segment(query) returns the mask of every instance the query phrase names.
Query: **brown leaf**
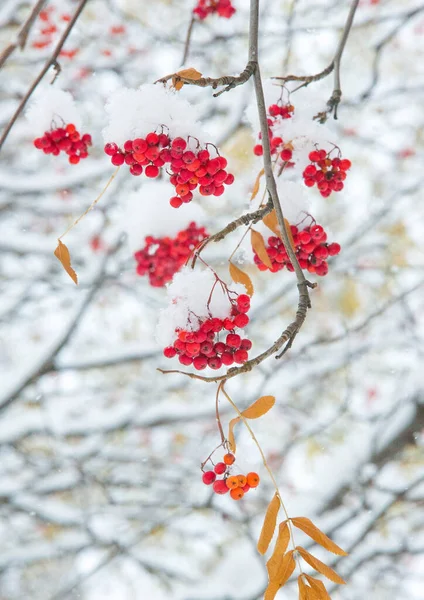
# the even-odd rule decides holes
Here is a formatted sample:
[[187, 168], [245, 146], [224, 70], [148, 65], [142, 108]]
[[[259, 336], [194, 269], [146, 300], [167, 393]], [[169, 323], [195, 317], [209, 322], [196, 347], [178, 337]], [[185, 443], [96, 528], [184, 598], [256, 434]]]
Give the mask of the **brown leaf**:
[[257, 547], [259, 553], [264, 555], [267, 550], [274, 534], [276, 523], [277, 518], [280, 507], [280, 500], [276, 492], [268, 506], [265, 517]]
[[75, 271], [71, 265], [71, 260], [69, 251], [66, 245], [62, 243], [59, 238], [57, 247], [54, 254], [58, 259], [61, 263], [63, 267], [68, 274], [77, 286], [78, 284], [78, 279], [77, 275]]
[[256, 253], [262, 262], [270, 269], [272, 268], [272, 263], [268, 255], [263, 237], [258, 231], [251, 229], [251, 244], [253, 249]]
[[267, 413], [275, 404], [275, 396], [262, 396], [257, 400], [250, 406], [241, 413], [245, 418], [250, 419], [255, 419], [260, 417]]
[[260, 172], [259, 172], [254, 184], [250, 200], [252, 202], [257, 195], [259, 191], [260, 187], [260, 180], [263, 175], [264, 175], [264, 169], [262, 168]]
[[279, 530], [273, 553], [266, 565], [270, 582], [274, 579], [278, 569], [279, 564], [283, 556], [287, 549], [290, 539], [290, 533], [287, 521], [285, 521], [279, 524]]
[[245, 287], [247, 295], [252, 296], [254, 292], [253, 284], [249, 276], [243, 271], [231, 262], [229, 264], [229, 269], [230, 275], [232, 279], [235, 283], [240, 283]]
[[332, 569], [326, 565], [303, 548], [301, 547], [297, 547], [298, 552], [307, 563], [317, 571], [332, 581], [339, 584], [345, 584], [346, 582]]
[[343, 550], [329, 538], [313, 524], [311, 520], [305, 517], [297, 517], [291, 519], [292, 524], [296, 527], [301, 530], [305, 533], [317, 543], [322, 546], [326, 549], [333, 553], [338, 555], [347, 556], [347, 553]]
[[229, 426], [228, 441], [230, 448], [230, 449], [234, 454], [236, 451], [236, 445], [234, 435], [234, 427], [236, 423], [240, 421], [240, 417], [235, 417], [230, 421]]
[[280, 585], [275, 581], [271, 581], [273, 582], [269, 582], [264, 595], [264, 600], [274, 600], [274, 599], [280, 588]]
[[304, 574], [308, 582], [317, 594], [320, 599], [321, 600], [331, 600], [331, 599], [327, 591], [323, 582], [309, 575]]

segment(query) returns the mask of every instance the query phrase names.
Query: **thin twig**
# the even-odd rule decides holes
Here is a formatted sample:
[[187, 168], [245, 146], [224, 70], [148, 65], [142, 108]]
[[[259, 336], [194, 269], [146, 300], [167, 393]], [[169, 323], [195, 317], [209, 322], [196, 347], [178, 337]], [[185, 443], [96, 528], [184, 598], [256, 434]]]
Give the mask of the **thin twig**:
[[22, 26], [18, 34], [17, 33], [16, 41], [9, 44], [3, 51], [0, 55], [0, 69], [9, 57], [15, 50], [18, 46], [22, 52], [23, 48], [24, 50], [28, 36], [33, 25], [46, 0], [38, 0], [34, 6], [27, 19]]
[[197, 20], [192, 16], [187, 32], [185, 43], [184, 52], [182, 60], [182, 65], [185, 65], [185, 63], [188, 57], [190, 47], [191, 37], [195, 21]]
[[[0, 139], [0, 151], [4, 143], [13, 126], [20, 115], [29, 99], [52, 65], [58, 71], [58, 58], [61, 50], [65, 43], [88, 0], [80, 0], [73, 16], [57, 44], [53, 53], [46, 62], [43, 68], [30, 87], [28, 91], [20, 103], [5, 129]], [[56, 75], [53, 81], [57, 78], [57, 71]]]

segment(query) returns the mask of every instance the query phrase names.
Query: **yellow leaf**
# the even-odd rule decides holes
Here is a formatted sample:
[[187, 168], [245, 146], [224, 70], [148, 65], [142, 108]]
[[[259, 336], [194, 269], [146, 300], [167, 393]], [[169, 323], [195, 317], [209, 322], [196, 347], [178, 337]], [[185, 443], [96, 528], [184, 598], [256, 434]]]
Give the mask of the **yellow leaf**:
[[296, 527], [301, 530], [305, 533], [317, 543], [322, 546], [326, 549], [335, 554], [345, 556], [348, 554], [343, 550], [322, 532], [313, 524], [311, 520], [305, 517], [297, 517], [291, 519], [292, 524]]
[[236, 451], [236, 445], [234, 435], [234, 427], [236, 423], [240, 420], [240, 417], [235, 417], [230, 421], [229, 426], [228, 440], [230, 448], [230, 449], [234, 454]]
[[272, 268], [272, 263], [268, 255], [263, 237], [258, 231], [251, 229], [251, 244], [253, 249], [256, 253], [262, 262], [270, 269]]
[[287, 582], [295, 569], [296, 563], [293, 555], [293, 551], [291, 551], [283, 556], [277, 571], [274, 578], [270, 579], [269, 583], [264, 596], [264, 600], [274, 600], [275, 596], [280, 588], [284, 586]]
[[274, 534], [276, 523], [277, 518], [280, 507], [280, 500], [276, 492], [268, 506], [265, 517], [257, 547], [259, 553], [264, 555], [267, 550]]
[[74, 282], [74, 283], [78, 285], [78, 280], [77, 275], [75, 271], [71, 265], [71, 260], [69, 251], [66, 245], [61, 242], [61, 240], [58, 240], [58, 245], [54, 253], [54, 254], [58, 259], [61, 263], [63, 267], [68, 274]]
[[312, 567], [317, 571], [332, 581], [339, 584], [345, 584], [346, 582], [332, 569], [326, 565], [303, 548], [298, 546], [296, 549], [304, 560]]
[[309, 575], [304, 574], [308, 582], [317, 594], [320, 599], [321, 600], [331, 600], [331, 599], [327, 591], [323, 582]]
[[230, 276], [235, 283], [240, 283], [245, 287], [247, 295], [252, 296], [254, 292], [253, 284], [249, 276], [239, 268], [230, 261], [229, 268]]
[[274, 579], [278, 569], [279, 564], [283, 556], [287, 549], [290, 539], [290, 533], [287, 521], [285, 521], [279, 524], [279, 530], [273, 553], [266, 565], [270, 582]]
[[250, 406], [241, 413], [245, 418], [250, 419], [255, 419], [260, 417], [267, 413], [275, 404], [275, 396], [262, 396], [257, 400]]
[[257, 195], [259, 191], [260, 187], [260, 180], [263, 175], [264, 175], [264, 169], [262, 168], [260, 172], [259, 172], [254, 184], [250, 200], [252, 202]]

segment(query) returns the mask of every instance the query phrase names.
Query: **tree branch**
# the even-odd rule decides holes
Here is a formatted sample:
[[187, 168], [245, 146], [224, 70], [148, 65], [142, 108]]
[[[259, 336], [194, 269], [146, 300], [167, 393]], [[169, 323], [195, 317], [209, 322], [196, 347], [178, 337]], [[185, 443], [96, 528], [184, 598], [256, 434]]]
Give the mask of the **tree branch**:
[[16, 41], [9, 44], [3, 51], [0, 55], [0, 69], [9, 57], [14, 52], [17, 47], [19, 47], [21, 51], [24, 49], [29, 33], [38, 15], [46, 1], [47, 0], [38, 0], [27, 19], [22, 26], [18, 34], [17, 33]]
[[0, 139], [0, 151], [4, 143], [13, 126], [25, 107], [29, 99], [52, 65], [56, 69], [56, 73], [52, 82], [53, 83], [57, 77], [60, 71], [60, 67], [57, 59], [58, 59], [60, 52], [71, 32], [75, 24], [86, 4], [88, 0], [80, 0], [80, 1], [73, 16], [61, 37], [52, 55], [46, 62], [43, 68], [30, 87], [28, 91], [20, 103], [5, 129]]

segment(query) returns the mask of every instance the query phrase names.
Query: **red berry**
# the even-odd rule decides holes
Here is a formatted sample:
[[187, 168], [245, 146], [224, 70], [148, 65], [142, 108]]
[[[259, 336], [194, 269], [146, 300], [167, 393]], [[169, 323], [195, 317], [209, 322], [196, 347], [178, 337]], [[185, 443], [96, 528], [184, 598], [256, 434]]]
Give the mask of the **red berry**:
[[340, 252], [341, 248], [340, 244], [336, 243], [331, 243], [333, 244], [329, 244], [327, 248], [328, 250], [328, 254], [331, 256], [337, 255]]
[[107, 155], [112, 156], [118, 152], [118, 146], [114, 143], [107, 143], [104, 147], [104, 151]]
[[224, 462], [220, 462], [216, 464], [214, 468], [214, 472], [219, 475], [220, 475], [226, 472], [227, 466]]
[[143, 167], [140, 164], [136, 163], [130, 166], [130, 173], [135, 176], [137, 176], [141, 175], [143, 171]]
[[152, 133], [147, 134], [146, 139], [147, 144], [150, 146], [156, 146], [159, 142], [159, 137], [156, 133], [152, 132]]
[[170, 199], [170, 205], [175, 208], [179, 208], [182, 204], [182, 200], [177, 196], [175, 196]]
[[119, 166], [123, 164], [125, 159], [123, 154], [122, 153], [118, 151], [118, 152], [114, 154], [111, 158], [112, 165]]
[[234, 361], [239, 364], [241, 364], [245, 363], [248, 359], [248, 353], [246, 350], [238, 349], [234, 354]]
[[213, 488], [214, 492], [220, 495], [223, 495], [229, 492], [229, 489], [226, 484], [224, 480], [218, 480], [213, 483]]
[[242, 328], [246, 326], [249, 322], [249, 317], [245, 314], [242, 313], [242, 314], [237, 315], [234, 319], [234, 323], [238, 328]]
[[203, 483], [207, 485], [210, 485], [214, 483], [216, 479], [216, 474], [212, 471], [208, 471], [203, 473], [202, 478]]
[[145, 169], [145, 175], [150, 178], [156, 178], [159, 174], [159, 168], [153, 165], [147, 165]]
[[170, 347], [165, 348], [163, 352], [165, 357], [169, 358], [173, 358], [176, 354], [176, 351], [174, 347], [170, 346]]

